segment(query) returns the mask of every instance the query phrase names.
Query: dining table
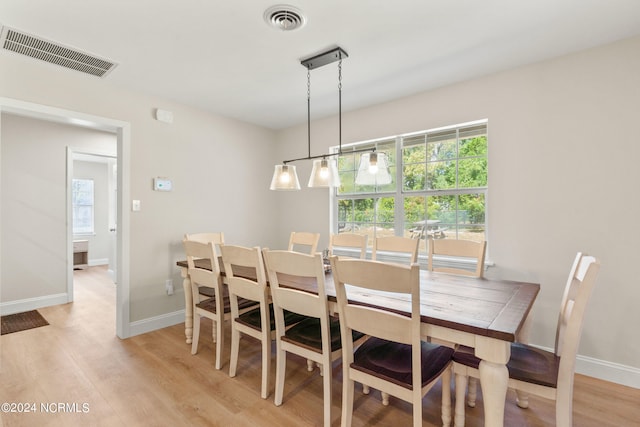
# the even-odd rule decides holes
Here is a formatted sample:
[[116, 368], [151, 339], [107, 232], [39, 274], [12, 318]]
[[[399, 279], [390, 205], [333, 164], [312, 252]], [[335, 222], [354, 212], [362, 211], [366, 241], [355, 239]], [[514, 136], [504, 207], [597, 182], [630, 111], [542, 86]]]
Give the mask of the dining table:
[[[473, 348], [476, 356], [481, 360], [479, 368], [485, 415], [485, 427], [504, 426], [504, 411], [508, 380], [508, 371], [506, 365], [510, 358], [511, 343], [517, 341], [527, 343], [531, 321], [530, 313], [540, 288], [539, 284], [533, 283], [472, 277], [420, 270], [421, 336], [426, 340], [439, 341]], [[360, 303], [408, 315], [410, 311], [410, 300], [405, 296], [383, 292], [361, 291], [354, 288], [349, 291], [349, 298]], [[193, 305], [187, 262], [178, 260], [177, 264], [182, 270], [183, 284], [185, 291], [185, 331], [187, 343], [191, 342], [193, 322]], [[279, 277], [279, 284], [313, 292], [318, 288], [313, 278]], [[337, 304], [335, 288], [331, 271], [327, 271], [325, 278], [325, 289], [330, 309], [335, 311]], [[197, 267], [212, 269], [209, 260], [196, 260]], [[256, 275], [248, 269], [242, 274], [250, 278]]]

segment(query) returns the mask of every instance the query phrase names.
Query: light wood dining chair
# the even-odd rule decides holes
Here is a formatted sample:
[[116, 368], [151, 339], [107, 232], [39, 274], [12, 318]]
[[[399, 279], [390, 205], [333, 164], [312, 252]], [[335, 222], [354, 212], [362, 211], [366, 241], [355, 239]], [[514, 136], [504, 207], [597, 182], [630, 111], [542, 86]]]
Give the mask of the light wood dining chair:
[[412, 264], [417, 262], [418, 250], [420, 239], [414, 239], [398, 236], [387, 236], [385, 237], [376, 237], [374, 241], [372, 256], [372, 260], [378, 260], [380, 256], [378, 252], [389, 252], [397, 254], [402, 254], [408, 257], [408, 263]]
[[[194, 321], [193, 328], [192, 354], [197, 354], [200, 331], [201, 316], [211, 319], [214, 324], [215, 333], [213, 338], [216, 343], [215, 369], [221, 369], [221, 360], [224, 341], [224, 334], [223, 329], [224, 321], [229, 319], [231, 310], [228, 292], [223, 284], [218, 263], [218, 256], [215, 246], [212, 242], [204, 243], [191, 240], [183, 240], [188, 266], [188, 273], [192, 284], [193, 308]], [[209, 259], [212, 266], [211, 270], [195, 266], [195, 259]], [[256, 305], [254, 301], [240, 300], [239, 304], [240, 310], [246, 310]], [[214, 297], [203, 296], [199, 290], [204, 286], [214, 289]]]
[[[202, 233], [197, 233], [185, 234], [184, 237], [185, 240], [197, 241], [203, 243], [207, 243], [212, 242], [215, 246], [217, 252], [220, 246], [224, 245], [224, 232], [204, 232]], [[201, 286], [199, 289], [200, 294], [207, 297], [215, 297], [214, 289], [210, 287], [205, 286]], [[214, 330], [214, 341], [215, 339], [215, 328]]]
[[[351, 426], [354, 400], [354, 380], [370, 387], [397, 397], [413, 404], [413, 426], [422, 426], [422, 398], [442, 377], [442, 421], [444, 426], [449, 426], [451, 421], [451, 398], [450, 393], [452, 348], [437, 345], [421, 341], [420, 322], [420, 289], [419, 266], [415, 263], [410, 266], [372, 261], [332, 257], [331, 261], [339, 311], [343, 348], [343, 379], [342, 426]], [[351, 289], [360, 288], [370, 292], [389, 292], [407, 294], [411, 300], [411, 317], [405, 316], [381, 309], [359, 304], [348, 297]], [[351, 337], [353, 330], [367, 334], [370, 338], [355, 351]]]
[[[468, 240], [454, 239], [429, 239], [428, 270], [482, 278], [486, 251], [486, 241], [477, 242]], [[434, 256], [440, 256], [470, 259], [475, 260], [476, 264], [475, 270], [450, 267], [436, 267], [434, 263]]]
[[[341, 357], [340, 325], [338, 319], [329, 316], [329, 309], [325, 289], [325, 273], [321, 254], [308, 255], [290, 251], [263, 250], [270, 285], [276, 322], [276, 345], [277, 351], [275, 395], [274, 401], [276, 406], [282, 405], [284, 388], [287, 353], [295, 354], [319, 364], [323, 382], [323, 410], [324, 426], [331, 426], [332, 362]], [[290, 328], [285, 328], [284, 311], [286, 310], [308, 317]], [[317, 292], [291, 287], [292, 285], [309, 283]], [[364, 337], [359, 332], [353, 339], [359, 343]]]
[[313, 255], [317, 251], [317, 247], [319, 242], [320, 235], [319, 233], [301, 232], [291, 232], [288, 247], [288, 251], [296, 251], [300, 252], [300, 246], [307, 248], [309, 248], [302, 253], [307, 253]]
[[[271, 343], [275, 336], [275, 320], [273, 316], [273, 307], [270, 301], [262, 252], [259, 247], [249, 248], [239, 246], [225, 245], [221, 249], [229, 293], [231, 309], [231, 352], [229, 372], [230, 377], [236, 376], [240, 344], [240, 339], [242, 334], [252, 337], [260, 341], [262, 353], [262, 370], [261, 397], [267, 399], [270, 386], [271, 354]], [[290, 326], [305, 318], [296, 314], [287, 312], [285, 316], [285, 325]], [[259, 306], [248, 311], [241, 312], [239, 302], [243, 299], [256, 302]], [[245, 277], [249, 269], [255, 272], [256, 280]]]
[[[576, 356], [580, 340], [586, 308], [600, 268], [600, 263], [596, 258], [578, 253], [572, 266], [561, 303], [556, 333], [555, 350], [551, 352], [521, 343], [511, 343], [511, 357], [507, 365], [509, 373], [508, 386], [516, 390], [518, 398], [517, 405], [523, 408], [528, 408], [528, 394], [532, 394], [555, 401], [556, 427], [572, 427], [572, 412], [573, 390]], [[468, 377], [479, 378], [479, 369], [480, 361], [473, 353], [472, 349], [465, 348], [454, 353], [454, 369], [456, 380], [455, 427], [463, 427], [465, 420], [465, 390]]]
[[334, 248], [339, 250], [343, 248], [359, 250], [359, 259], [365, 259], [366, 255], [368, 236], [351, 233], [342, 233], [338, 234], [330, 234], [329, 251], [330, 256], [334, 255]]

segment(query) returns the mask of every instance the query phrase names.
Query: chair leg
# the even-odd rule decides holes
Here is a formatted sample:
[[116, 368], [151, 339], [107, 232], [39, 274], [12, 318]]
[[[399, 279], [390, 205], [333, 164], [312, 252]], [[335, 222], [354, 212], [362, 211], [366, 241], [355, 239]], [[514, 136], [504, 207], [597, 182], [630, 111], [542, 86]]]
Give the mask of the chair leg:
[[528, 402], [529, 395], [526, 393], [519, 390], [516, 390], [516, 403], [518, 407], [525, 409], [529, 407], [529, 400]]
[[218, 319], [215, 323], [215, 329], [217, 334], [216, 349], [216, 355], [215, 368], [220, 371], [221, 368], [222, 354], [224, 338], [222, 328], [224, 324], [224, 319]]
[[362, 390], [363, 394], [368, 395], [370, 392], [370, 387], [368, 385], [364, 384], [362, 384], [363, 389]]
[[341, 427], [351, 427], [352, 421], [354, 398], [354, 381], [348, 378], [349, 374], [348, 372], [349, 368], [347, 365], [343, 365], [343, 385], [342, 406]]
[[465, 396], [467, 387], [468, 377], [463, 374], [455, 373], [455, 418], [454, 422], [455, 427], [464, 427], [465, 423]]
[[442, 409], [441, 407], [443, 427], [450, 427], [452, 419], [451, 410], [451, 380], [452, 366], [451, 368], [446, 369], [442, 376]]
[[280, 406], [282, 404], [285, 375], [286, 365], [286, 351], [282, 350], [281, 346], [279, 341], [277, 342], [276, 363], [276, 374], [275, 391], [275, 395], [274, 402], [276, 406]]
[[477, 393], [478, 383], [478, 379], [474, 377], [469, 377], [468, 386], [468, 398], [467, 405], [470, 407], [474, 408], [476, 405]]
[[231, 334], [231, 352], [230, 356], [229, 377], [235, 377], [237, 370], [237, 365], [239, 354], [239, 349], [240, 333], [234, 326], [235, 323], [232, 319], [231, 324], [232, 329]]
[[307, 369], [309, 372], [313, 371], [315, 363], [315, 362], [309, 359], [307, 359]]
[[269, 334], [263, 334], [262, 339], [262, 373], [261, 392], [261, 396], [264, 400], [268, 397], [269, 389], [269, 385], [271, 358], [271, 340]]
[[385, 392], [381, 392], [382, 402], [382, 403], [384, 406], [388, 406], [389, 404], [389, 394]]
[[201, 316], [196, 313], [194, 313], [193, 331], [192, 342], [191, 354], [193, 355], [197, 354], [200, 331]]
[[332, 375], [331, 362], [330, 358], [327, 358], [321, 368], [324, 372], [323, 378], [324, 410], [324, 427], [331, 427], [331, 416], [332, 394], [332, 383], [331, 385]]

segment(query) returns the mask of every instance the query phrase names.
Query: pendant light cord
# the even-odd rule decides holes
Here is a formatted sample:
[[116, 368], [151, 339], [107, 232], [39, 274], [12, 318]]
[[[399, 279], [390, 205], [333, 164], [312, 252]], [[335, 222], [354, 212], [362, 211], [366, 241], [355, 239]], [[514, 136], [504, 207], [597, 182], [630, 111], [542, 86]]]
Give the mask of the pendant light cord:
[[341, 120], [342, 116], [341, 111], [341, 107], [342, 101], [341, 103], [342, 81], [342, 56], [340, 56], [340, 59], [338, 65], [338, 80], [339, 102], [339, 149], [338, 153], [342, 155], [342, 148], [341, 139], [342, 127]]
[[308, 72], [307, 73], [307, 111], [308, 131], [308, 157], [311, 157], [310, 145], [310, 68], [307, 68]]

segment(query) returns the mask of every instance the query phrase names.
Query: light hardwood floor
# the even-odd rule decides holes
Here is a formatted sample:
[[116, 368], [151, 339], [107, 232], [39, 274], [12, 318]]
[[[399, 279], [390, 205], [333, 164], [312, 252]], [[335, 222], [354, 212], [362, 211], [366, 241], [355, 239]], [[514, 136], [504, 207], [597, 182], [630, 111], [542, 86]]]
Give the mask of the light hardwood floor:
[[[0, 397], [2, 402], [37, 404], [35, 413], [1, 413], [0, 425], [5, 426], [272, 426], [313, 426], [322, 424], [322, 383], [318, 371], [306, 372], [306, 361], [293, 357], [288, 358], [284, 402], [280, 408], [273, 405], [273, 388], [268, 400], [260, 399], [260, 349], [250, 338], [242, 339], [237, 378], [228, 378], [228, 345], [225, 353], [223, 370], [215, 371], [210, 321], [204, 320], [199, 353], [193, 357], [184, 339], [184, 324], [123, 340], [115, 337], [115, 285], [109, 282], [104, 268], [94, 267], [76, 274], [74, 303], [40, 309], [51, 325], [0, 337]], [[574, 425], [583, 427], [640, 426], [640, 390], [624, 387], [577, 374], [574, 395]], [[367, 397], [356, 387], [354, 426], [402, 426], [411, 424], [411, 407], [393, 398], [389, 407], [382, 406], [375, 390]], [[515, 405], [515, 393], [508, 391], [505, 421], [508, 426], [555, 426], [553, 403], [531, 396], [529, 409], [523, 410]], [[440, 426], [439, 385], [424, 398], [423, 426]], [[337, 362], [334, 366], [333, 409], [333, 426], [340, 424], [341, 367]], [[479, 395], [477, 408], [467, 408], [467, 426], [483, 426], [482, 399]], [[67, 410], [79, 411], [70, 413], [59, 409], [58, 402]], [[40, 404], [45, 404], [51, 412], [43, 412]]]

